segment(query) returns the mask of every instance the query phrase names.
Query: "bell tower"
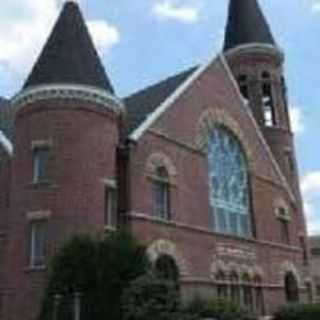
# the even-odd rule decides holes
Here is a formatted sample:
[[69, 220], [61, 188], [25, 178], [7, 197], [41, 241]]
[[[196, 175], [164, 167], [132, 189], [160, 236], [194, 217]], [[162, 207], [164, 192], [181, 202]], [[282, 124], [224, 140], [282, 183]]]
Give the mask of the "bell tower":
[[237, 82], [243, 98], [250, 108], [275, 158], [297, 197], [300, 198], [299, 186], [292, 131], [289, 117], [287, 93], [283, 67], [284, 63], [284, 55], [277, 45], [272, 34], [266, 19], [257, 0], [230, 0], [228, 20], [226, 30], [224, 46], [223, 50], [230, 67]]

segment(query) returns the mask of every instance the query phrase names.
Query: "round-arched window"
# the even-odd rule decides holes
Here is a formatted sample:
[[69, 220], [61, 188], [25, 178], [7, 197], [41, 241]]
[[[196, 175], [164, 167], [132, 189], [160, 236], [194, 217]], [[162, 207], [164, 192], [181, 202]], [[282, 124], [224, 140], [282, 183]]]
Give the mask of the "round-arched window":
[[250, 206], [250, 202], [248, 176], [248, 167], [245, 155], [241, 145], [238, 140], [227, 128], [220, 126], [216, 126], [211, 132], [209, 139], [208, 148], [209, 181], [210, 189], [211, 224], [215, 231], [223, 233], [246, 237], [251, 236]]
[[295, 276], [292, 272], [288, 272], [285, 276], [285, 290], [286, 298], [288, 303], [295, 303], [299, 302], [299, 290], [298, 283]]
[[179, 279], [179, 270], [174, 259], [171, 256], [164, 254], [160, 256], [156, 259], [155, 266], [155, 271], [157, 275], [161, 278], [165, 280], [170, 280], [175, 282], [178, 283]]

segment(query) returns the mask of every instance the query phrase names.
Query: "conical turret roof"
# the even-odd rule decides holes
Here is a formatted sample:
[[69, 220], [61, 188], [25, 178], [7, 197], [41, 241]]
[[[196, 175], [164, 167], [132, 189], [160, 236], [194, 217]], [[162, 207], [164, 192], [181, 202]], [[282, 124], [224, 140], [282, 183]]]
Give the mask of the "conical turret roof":
[[226, 30], [224, 46], [224, 51], [234, 48], [240, 45], [255, 43], [275, 45], [275, 42], [269, 26], [257, 0], [230, 0], [228, 20]]
[[66, 2], [49, 38], [32, 71], [24, 85], [24, 89], [31, 87], [48, 84], [70, 84], [87, 85], [103, 89], [113, 93], [114, 91], [95, 48], [78, 5], [72, 1]]

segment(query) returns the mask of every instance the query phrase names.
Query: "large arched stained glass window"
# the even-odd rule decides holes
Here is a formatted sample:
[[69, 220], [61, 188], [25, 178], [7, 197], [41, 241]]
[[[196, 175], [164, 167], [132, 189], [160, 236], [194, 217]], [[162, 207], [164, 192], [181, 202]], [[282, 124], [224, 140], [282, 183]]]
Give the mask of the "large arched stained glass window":
[[249, 187], [248, 178], [248, 170], [246, 158], [238, 139], [227, 129], [221, 126], [216, 126], [211, 132], [209, 139], [208, 146], [209, 179], [210, 187], [211, 223], [213, 228], [218, 232], [246, 237], [251, 236], [250, 209]]

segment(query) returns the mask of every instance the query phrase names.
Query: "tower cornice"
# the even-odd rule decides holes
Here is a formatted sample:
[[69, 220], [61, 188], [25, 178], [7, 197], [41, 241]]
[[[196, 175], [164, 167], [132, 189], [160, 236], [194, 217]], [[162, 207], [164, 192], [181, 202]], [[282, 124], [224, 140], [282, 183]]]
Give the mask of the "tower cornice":
[[120, 99], [106, 91], [101, 89], [85, 85], [71, 84], [57, 84], [43, 85], [32, 87], [23, 90], [12, 98], [12, 104], [21, 107], [34, 103], [38, 101], [48, 100], [55, 99], [69, 99], [80, 100], [90, 102], [99, 105], [108, 109], [118, 114], [124, 111], [124, 105]]
[[282, 49], [276, 46], [267, 44], [255, 43], [251, 43], [249, 44], [240, 45], [234, 48], [228, 50], [223, 54], [227, 57], [225, 58], [233, 57], [246, 54], [260, 54], [271, 55], [277, 57], [279, 61], [279, 63], [283, 63], [284, 59], [284, 53]]

